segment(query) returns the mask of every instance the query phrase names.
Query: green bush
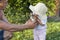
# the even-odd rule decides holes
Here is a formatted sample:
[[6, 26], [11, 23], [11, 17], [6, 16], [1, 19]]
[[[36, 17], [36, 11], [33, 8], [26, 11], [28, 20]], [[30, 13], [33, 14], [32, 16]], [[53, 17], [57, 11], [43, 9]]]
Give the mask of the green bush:
[[[32, 5], [36, 5], [38, 2], [42, 2], [46, 4], [48, 8], [48, 12], [47, 15], [53, 16], [54, 15], [55, 4], [54, 3], [56, 2], [54, 0], [10, 0], [8, 1], [8, 5], [4, 11], [5, 12], [5, 15], [10, 23], [21, 24], [25, 23], [29, 19], [29, 17], [30, 16], [29, 13], [30, 13], [30, 9], [29, 9], [29, 6], [31, 3]], [[24, 30], [24, 31], [20, 31], [20, 32], [14, 32], [13, 37], [11, 40], [33, 40], [33, 31], [32, 30]], [[47, 32], [47, 40], [57, 40], [58, 39], [59, 40], [59, 37], [58, 38], [56, 37], [56, 39], [53, 37], [53, 34], [54, 36], [58, 36], [59, 34], [58, 33], [59, 33], [59, 29], [58, 29], [58, 33], [56, 34], [54, 32], [56, 32], [56, 29], [55, 26], [57, 24], [57, 26], [59, 26], [58, 23], [55, 24], [55, 23], [48, 23], [48, 29], [47, 30], [49, 31]], [[52, 26], [54, 27], [52, 28]], [[51, 30], [53, 30], [51, 31]], [[52, 32], [52, 31], [54, 31]], [[48, 14], [49, 13], [49, 14]], [[55, 28], [55, 29], [54, 29]], [[54, 33], [54, 34], [53, 33]], [[52, 34], [52, 35], [51, 35]]]

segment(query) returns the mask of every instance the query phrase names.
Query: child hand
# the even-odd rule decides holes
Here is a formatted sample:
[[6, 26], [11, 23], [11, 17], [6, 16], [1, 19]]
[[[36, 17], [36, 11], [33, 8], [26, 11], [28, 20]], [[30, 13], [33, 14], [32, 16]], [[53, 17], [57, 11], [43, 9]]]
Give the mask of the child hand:
[[33, 17], [35, 20], [38, 19], [38, 15], [34, 14]]

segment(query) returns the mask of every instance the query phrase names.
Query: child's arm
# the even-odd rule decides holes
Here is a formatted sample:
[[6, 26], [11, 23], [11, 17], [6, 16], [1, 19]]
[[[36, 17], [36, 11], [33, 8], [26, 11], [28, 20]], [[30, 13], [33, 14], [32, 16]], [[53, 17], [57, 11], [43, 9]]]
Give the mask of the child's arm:
[[37, 22], [39, 24], [42, 26], [46, 25], [45, 24], [44, 25], [38, 17], [38, 15], [34, 15], [34, 18]]
[[38, 24], [41, 24], [39, 25], [43, 26], [46, 25], [42, 23], [40, 19], [37, 19]]

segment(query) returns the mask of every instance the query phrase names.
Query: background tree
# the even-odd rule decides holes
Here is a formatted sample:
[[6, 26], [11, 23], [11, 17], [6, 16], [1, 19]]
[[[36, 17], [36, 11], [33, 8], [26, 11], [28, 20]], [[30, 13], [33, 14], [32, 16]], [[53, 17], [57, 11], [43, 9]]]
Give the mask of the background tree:
[[59, 19], [60, 15], [60, 0], [55, 0], [56, 8], [56, 15]]
[[[9, 22], [11, 22], [11, 23], [22, 24], [25, 23], [28, 20], [30, 15], [29, 14], [30, 14], [30, 9], [29, 9], [29, 6], [31, 4], [31, 5], [36, 5], [38, 2], [42, 2], [45, 3], [47, 6], [48, 7], [48, 12], [47, 12], [47, 15], [49, 15], [49, 16], [55, 16], [55, 8], [56, 8], [56, 5], [55, 5], [55, 0], [8, 0], [8, 5], [4, 11], [5, 12], [5, 15], [8, 18]], [[16, 32], [13, 34], [13, 38], [11, 40], [33, 40], [33, 33], [32, 30], [25, 30], [21, 32]], [[53, 27], [53, 30], [51, 29], [53, 25], [55, 26], [56, 24], [55, 25], [51, 23], [50, 25], [47, 26], [50, 27], [48, 28], [48, 33], [52, 32], [52, 31], [55, 31], [55, 27]], [[51, 36], [49, 34], [47, 35], [47, 40], [55, 40], [55, 39], [53, 39], [53, 36]], [[57, 0], [56, 0], [57, 1]], [[49, 28], [50, 28], [50, 29]], [[52, 30], [52, 31], [51, 30]], [[58, 40], [58, 39], [57, 40]]]

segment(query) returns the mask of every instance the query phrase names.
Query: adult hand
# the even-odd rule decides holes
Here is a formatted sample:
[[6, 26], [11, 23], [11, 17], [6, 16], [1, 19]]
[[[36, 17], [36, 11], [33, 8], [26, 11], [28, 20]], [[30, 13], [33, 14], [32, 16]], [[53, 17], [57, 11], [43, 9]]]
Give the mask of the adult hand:
[[37, 22], [33, 22], [29, 19], [25, 24], [29, 26], [29, 28], [31, 28], [32, 29], [33, 27], [34, 29], [37, 24]]

